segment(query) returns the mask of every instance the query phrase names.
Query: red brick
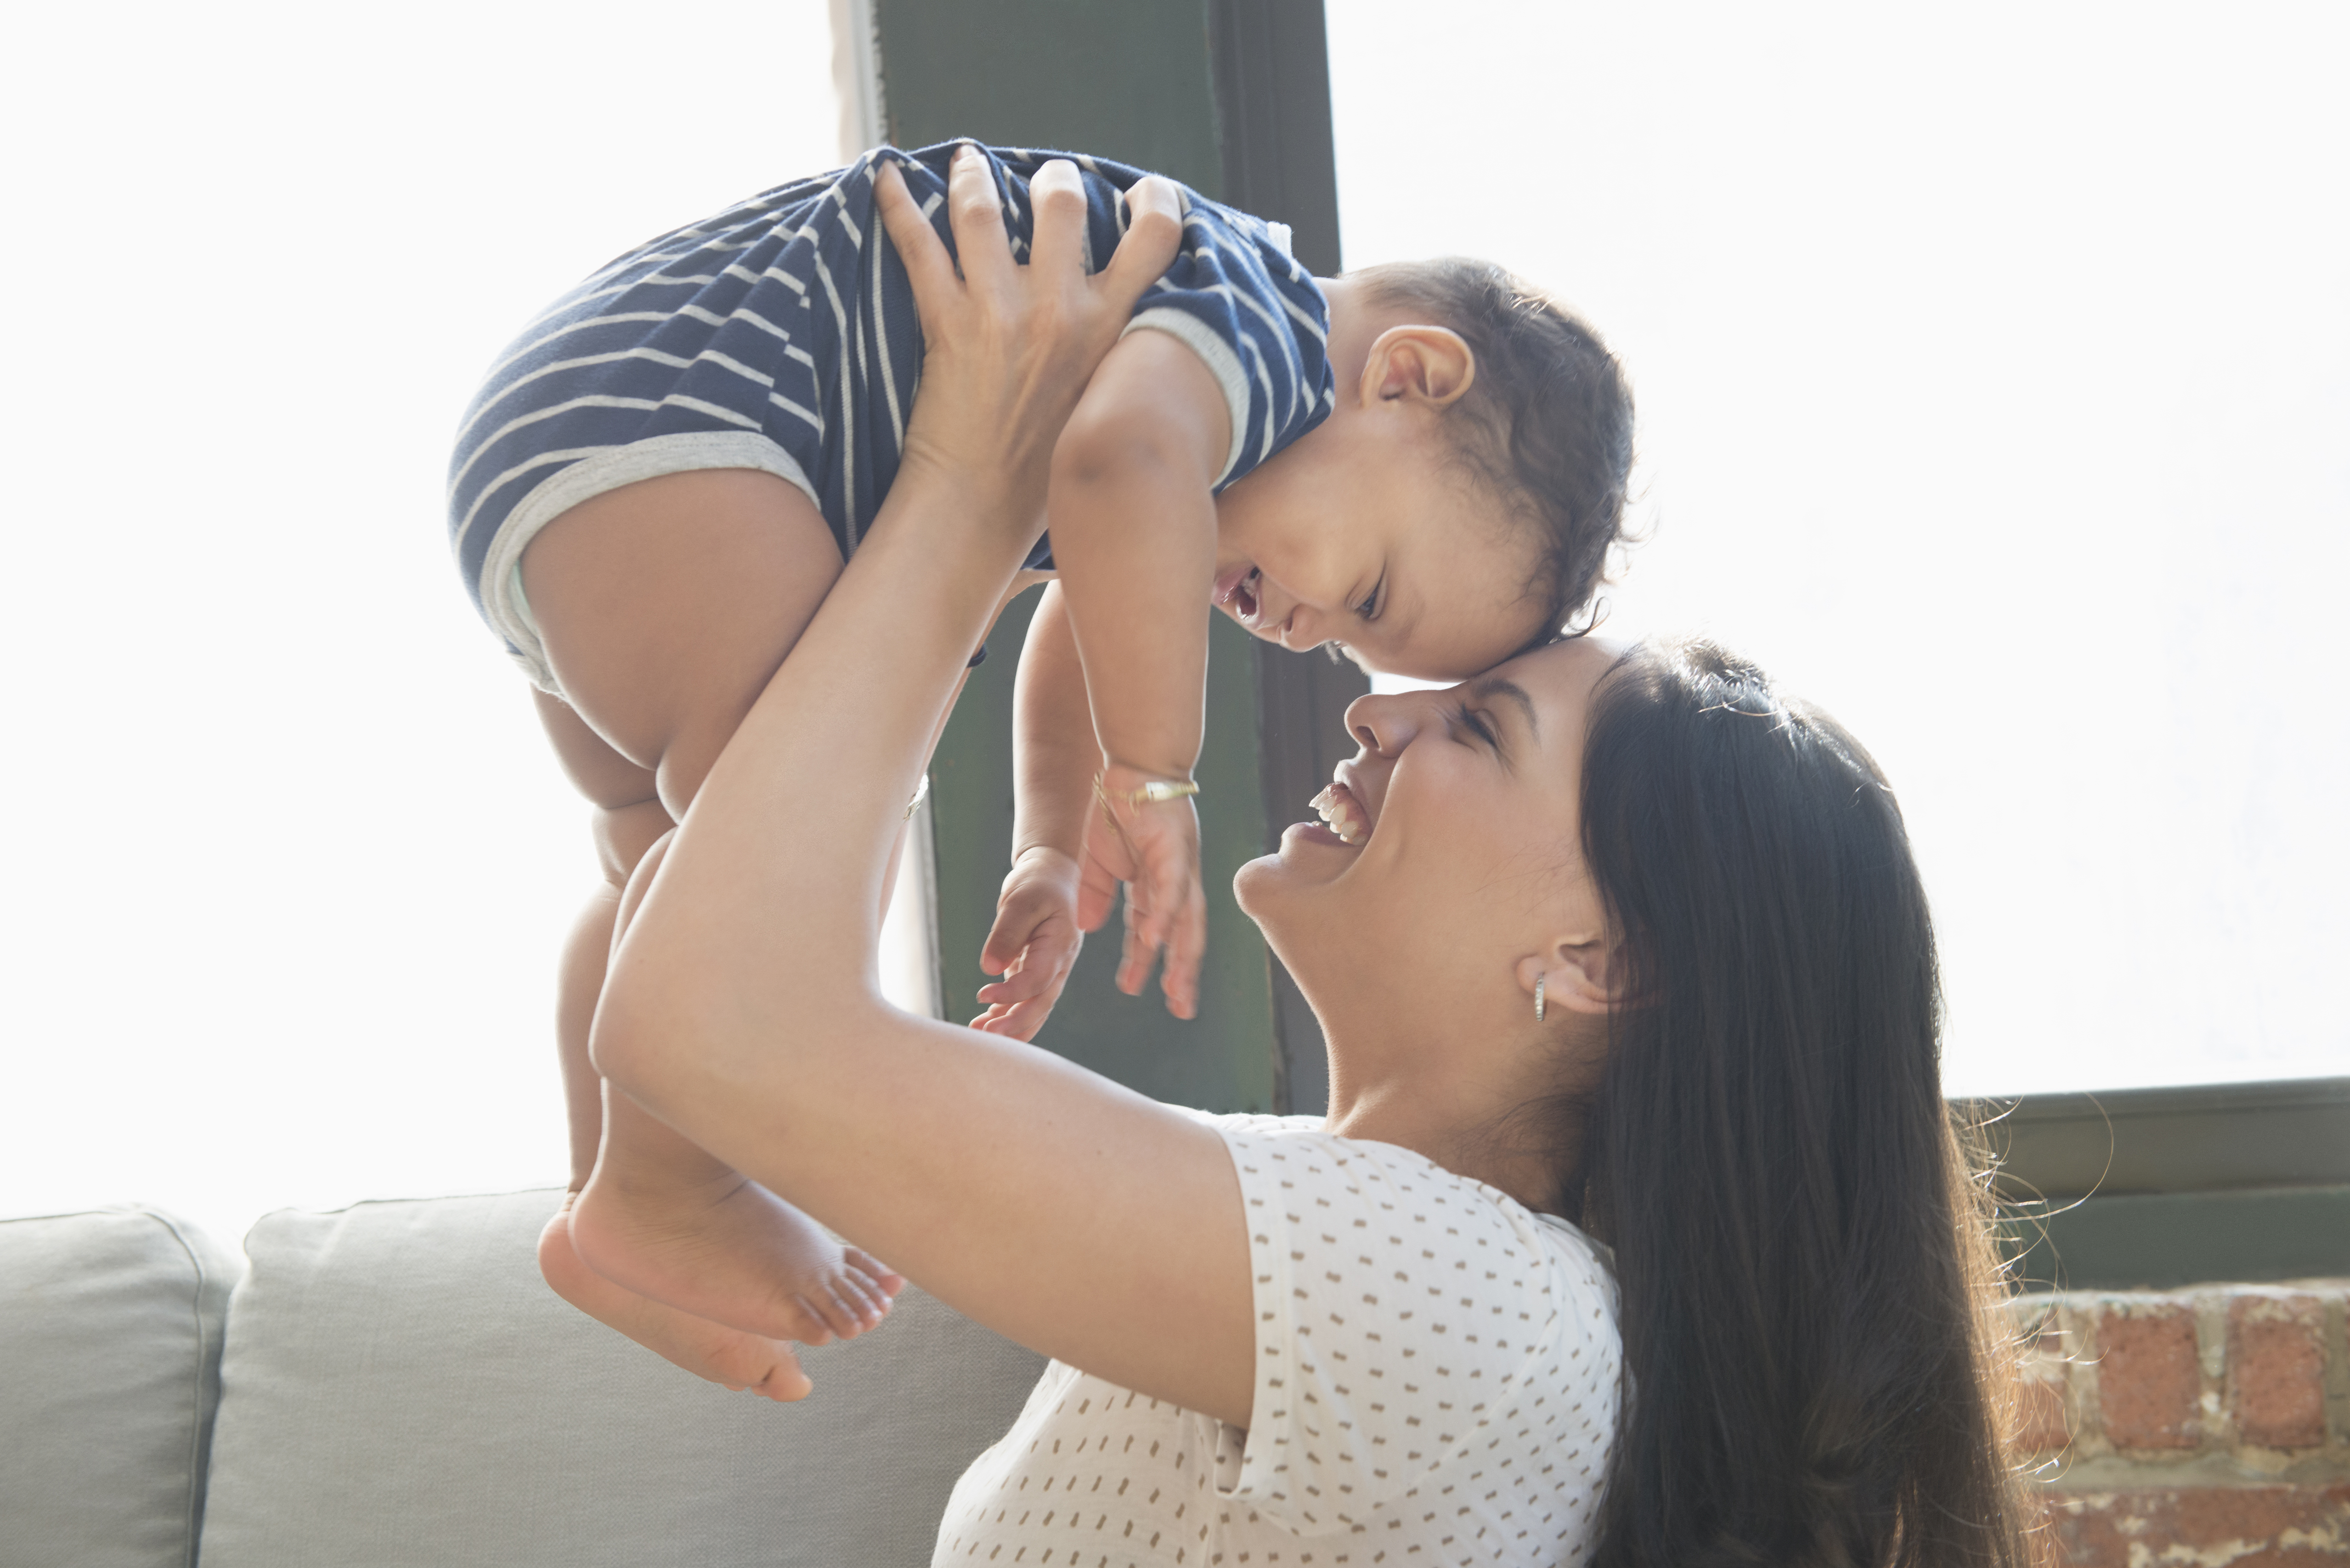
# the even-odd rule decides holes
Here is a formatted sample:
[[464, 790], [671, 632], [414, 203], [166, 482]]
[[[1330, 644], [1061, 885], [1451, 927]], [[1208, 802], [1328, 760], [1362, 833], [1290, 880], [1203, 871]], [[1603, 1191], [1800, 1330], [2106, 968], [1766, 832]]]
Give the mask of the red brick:
[[2342, 1568], [2344, 1541], [2350, 1536], [2350, 1482], [2325, 1486], [2268, 1486], [2136, 1490], [2083, 1494], [2051, 1493], [2047, 1512], [2059, 1562], [2068, 1568], [2131, 1568], [2135, 1550], [2139, 1563], [2225, 1563], [2228, 1568]]
[[2055, 1453], [2066, 1448], [2071, 1438], [2061, 1384], [2035, 1379], [2021, 1381], [2017, 1392], [2017, 1447], [2021, 1454], [2038, 1455]]
[[2172, 1449], [2196, 1448], [2202, 1437], [2198, 1415], [2201, 1386], [2193, 1313], [2183, 1305], [2171, 1303], [2128, 1305], [2116, 1301], [2100, 1305], [2098, 1327], [2098, 1380], [2100, 1414], [2105, 1436], [2117, 1448], [2127, 1449]]
[[2015, 1445], [2020, 1455], [2054, 1454], [2068, 1447], [2072, 1438], [2065, 1397], [2070, 1359], [2059, 1314], [2043, 1301], [2022, 1303], [2011, 1321], [2014, 1334], [2015, 1402], [2012, 1413]]
[[2231, 1297], [2229, 1305], [2229, 1400], [2241, 1442], [2272, 1449], [2315, 1448], [2324, 1444], [2324, 1302], [2309, 1294], [2272, 1295], [2248, 1293]]

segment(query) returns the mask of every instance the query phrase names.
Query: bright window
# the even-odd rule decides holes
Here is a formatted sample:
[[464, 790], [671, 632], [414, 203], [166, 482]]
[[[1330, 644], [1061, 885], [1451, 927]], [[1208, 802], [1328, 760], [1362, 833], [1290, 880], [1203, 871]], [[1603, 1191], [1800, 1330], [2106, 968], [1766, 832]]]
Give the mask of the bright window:
[[[1879, 12], [1332, 4], [1346, 241], [1355, 261], [1451, 249], [1497, 254], [1579, 301], [1625, 352], [1641, 392], [1652, 544], [1615, 599], [1615, 628], [1711, 626], [1846, 718], [1901, 784], [1946, 929], [1956, 1082], [1986, 1090], [2338, 1071], [2345, 1036], [2324, 983], [2342, 967], [2345, 727], [2329, 680], [2350, 497], [2345, 112], [2323, 13], [1996, 13], [1938, 31]], [[482, 366], [524, 319], [592, 265], [665, 226], [834, 158], [837, 121], [820, 0], [729, 0], [696, 10], [697, 67], [645, 57], [639, 12], [603, 3], [339, 9], [244, 0], [224, 8], [44, 6], [21, 24], [0, 129], [20, 153], [4, 224], [14, 371], [0, 387], [9, 442], [10, 890], [0, 961], [0, 1058], [15, 1114], [0, 1149], [0, 1214], [142, 1197], [234, 1236], [264, 1208], [559, 1181], [565, 1159], [550, 1030], [555, 950], [592, 877], [585, 817], [448, 565], [440, 503], [448, 435]]]
[[556, 949], [595, 877], [585, 805], [556, 771], [518, 677], [470, 609], [449, 559], [442, 494], [451, 432], [490, 357], [555, 296], [606, 258], [657, 233], [837, 157], [825, 0], [719, 0], [692, 13], [695, 48], [647, 47], [647, 12], [605, 0], [427, 1], [394, 11], [236, 0], [225, 6], [34, 7], [12, 24], [12, 84], [0, 104], [13, 169], [2, 255], [10, 299], [8, 602], [0, 634], [9, 680], [7, 804], [14, 829], [0, 970], [0, 1046], [12, 1116], [0, 1146], [0, 1214], [138, 1198], [178, 1208], [230, 1239], [265, 1208], [561, 1182], [567, 1167], [550, 1010]]
[[1846, 722], [1892, 775], [1934, 895], [1950, 1005], [1950, 1086], [1988, 1093], [2343, 1073], [2350, 732], [2338, 693], [2350, 524], [2350, 99], [2338, 81], [2350, 23], [2339, 7], [1623, 5], [1333, 0], [1329, 9], [1341, 219], [1350, 265], [1449, 251], [1492, 256], [1545, 284], [1588, 314], [1629, 364], [1641, 415], [1641, 515], [1655, 534], [1610, 598], [1609, 631], [1709, 630]]

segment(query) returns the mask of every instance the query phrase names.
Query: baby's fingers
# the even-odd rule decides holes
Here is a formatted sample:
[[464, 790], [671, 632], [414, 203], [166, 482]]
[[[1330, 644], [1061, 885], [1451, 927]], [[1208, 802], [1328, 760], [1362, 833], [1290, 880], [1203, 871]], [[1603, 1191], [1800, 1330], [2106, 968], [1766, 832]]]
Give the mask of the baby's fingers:
[[1106, 922], [1116, 901], [1119, 880], [1113, 871], [1089, 853], [1081, 870], [1076, 915], [1079, 931], [1088, 933], [1099, 929]]
[[1166, 956], [1159, 982], [1170, 1013], [1188, 1020], [1196, 1013], [1197, 977], [1205, 939], [1204, 919], [1205, 902], [1197, 869], [1196, 846], [1183, 835], [1166, 844], [1149, 858], [1149, 885], [1144, 902], [1149, 915], [1139, 934], [1154, 952], [1163, 948]]
[[1004, 1005], [1034, 997], [1049, 980], [1051, 971], [1041, 965], [1032, 970], [1024, 963], [1016, 962], [1005, 970], [1003, 979], [983, 985], [975, 993], [976, 999], [989, 1006]]
[[1165, 935], [1166, 955], [1160, 982], [1170, 1012], [1186, 1021], [1195, 1017], [1198, 1010], [1198, 978], [1204, 952], [1206, 935], [1206, 898], [1197, 877], [1191, 878], [1181, 906], [1170, 919]]
[[1057, 986], [1053, 994], [1023, 1002], [990, 1005], [986, 1012], [971, 1022], [970, 1028], [1031, 1043], [1050, 1015], [1058, 992]]
[[1051, 921], [1049, 914], [1040, 916], [1037, 910], [1024, 900], [1007, 899], [1000, 908], [995, 921], [983, 943], [979, 963], [983, 972], [1007, 977], [1029, 950], [1039, 932]]
[[1075, 960], [1082, 938], [1063, 922], [1055, 919], [1038, 930], [1012, 963], [1003, 968], [1002, 980], [982, 987], [976, 993], [977, 1000], [989, 1004], [1026, 1001], [1055, 990]]
[[1158, 917], [1147, 903], [1147, 894], [1139, 885], [1128, 884], [1124, 940], [1115, 984], [1127, 995], [1141, 994], [1162, 941]]

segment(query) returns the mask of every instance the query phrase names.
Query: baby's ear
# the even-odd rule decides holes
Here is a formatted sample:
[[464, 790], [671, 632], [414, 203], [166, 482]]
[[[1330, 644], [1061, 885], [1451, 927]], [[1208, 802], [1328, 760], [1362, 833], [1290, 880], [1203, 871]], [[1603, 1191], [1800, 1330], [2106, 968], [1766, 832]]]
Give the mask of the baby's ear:
[[1451, 328], [1430, 325], [1400, 325], [1388, 328], [1375, 339], [1367, 359], [1360, 392], [1365, 403], [1402, 399], [1442, 408], [1457, 400], [1468, 391], [1477, 375], [1475, 355], [1464, 339]]

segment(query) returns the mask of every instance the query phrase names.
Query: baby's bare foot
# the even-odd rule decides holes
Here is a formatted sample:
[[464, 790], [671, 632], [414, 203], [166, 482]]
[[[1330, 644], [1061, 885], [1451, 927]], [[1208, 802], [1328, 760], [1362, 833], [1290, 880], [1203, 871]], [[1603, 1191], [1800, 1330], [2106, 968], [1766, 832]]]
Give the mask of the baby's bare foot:
[[574, 1197], [567, 1196], [563, 1208], [551, 1219], [539, 1239], [538, 1258], [543, 1276], [558, 1295], [579, 1310], [696, 1376], [739, 1392], [744, 1390], [784, 1403], [804, 1398], [813, 1387], [787, 1345], [699, 1318], [623, 1288], [588, 1268], [573, 1246], [569, 1223]]
[[764, 1338], [816, 1345], [853, 1337], [879, 1324], [905, 1281], [860, 1250], [841, 1245], [798, 1210], [739, 1175], [706, 1185], [671, 1186], [656, 1181], [623, 1183], [601, 1166], [570, 1210], [569, 1235], [577, 1256], [595, 1272], [624, 1289], [701, 1319]]

